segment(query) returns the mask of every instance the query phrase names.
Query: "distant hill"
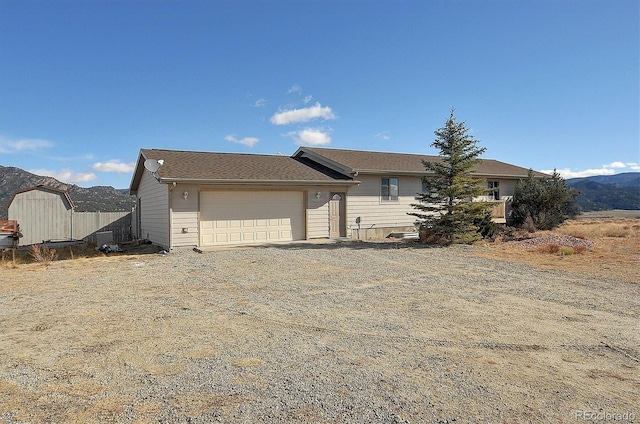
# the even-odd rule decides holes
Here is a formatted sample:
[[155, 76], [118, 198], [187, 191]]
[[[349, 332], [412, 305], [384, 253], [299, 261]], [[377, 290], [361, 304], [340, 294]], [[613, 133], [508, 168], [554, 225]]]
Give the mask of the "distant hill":
[[613, 209], [630, 210], [640, 210], [640, 172], [634, 172], [632, 173], [623, 173], [614, 175], [567, 179], [566, 181], [568, 186], [580, 192], [576, 200], [579, 207], [584, 211], [613, 210]]
[[640, 187], [640, 172], [630, 172], [626, 173], [622, 173], [613, 175], [607, 175], [595, 176], [580, 178], [575, 178], [566, 180], [569, 185], [575, 182], [586, 181], [592, 181], [603, 184], [612, 184], [618, 187]]
[[0, 219], [8, 219], [8, 205], [14, 193], [18, 190], [39, 185], [44, 185], [59, 189], [67, 190], [75, 206], [75, 211], [129, 211], [135, 203], [134, 198], [128, 195], [128, 189], [118, 189], [108, 186], [99, 186], [84, 188], [70, 184], [65, 184], [51, 177], [45, 177], [33, 174], [16, 167], [5, 167], [0, 165]]

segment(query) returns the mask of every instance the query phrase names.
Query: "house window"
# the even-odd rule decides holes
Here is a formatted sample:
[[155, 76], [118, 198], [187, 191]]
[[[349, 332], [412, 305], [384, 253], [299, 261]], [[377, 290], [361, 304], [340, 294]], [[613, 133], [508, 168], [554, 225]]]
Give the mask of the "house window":
[[383, 177], [381, 180], [381, 200], [386, 201], [398, 201], [398, 177]]
[[499, 181], [488, 181], [488, 196], [490, 200], [500, 200], [499, 185]]

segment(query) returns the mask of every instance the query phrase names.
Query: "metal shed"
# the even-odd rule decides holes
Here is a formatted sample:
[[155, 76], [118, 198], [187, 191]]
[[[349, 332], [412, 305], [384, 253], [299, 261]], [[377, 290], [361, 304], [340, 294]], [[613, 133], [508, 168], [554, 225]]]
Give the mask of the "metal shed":
[[73, 229], [73, 203], [66, 191], [46, 186], [41, 185], [23, 189], [15, 192], [8, 206], [8, 214], [9, 220], [18, 220], [24, 236], [20, 241], [23, 246], [49, 240], [68, 240], [71, 236]]

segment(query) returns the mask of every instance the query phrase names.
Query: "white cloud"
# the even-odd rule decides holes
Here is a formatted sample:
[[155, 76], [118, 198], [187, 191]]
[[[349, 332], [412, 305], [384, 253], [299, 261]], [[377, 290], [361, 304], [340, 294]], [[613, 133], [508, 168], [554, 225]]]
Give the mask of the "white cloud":
[[0, 136], [0, 153], [14, 153], [28, 151], [34, 151], [49, 148], [54, 146], [54, 143], [50, 141], [42, 139], [18, 139], [16, 140], [10, 139]]
[[97, 176], [93, 173], [89, 172], [85, 172], [75, 173], [71, 170], [67, 168], [60, 171], [56, 171], [44, 169], [34, 169], [27, 171], [34, 174], [43, 176], [47, 176], [52, 177], [62, 182], [72, 184], [79, 184], [89, 182], [97, 179]]
[[383, 131], [374, 135], [375, 138], [387, 141], [388, 140], [391, 138], [389, 134], [391, 133], [388, 131]]
[[616, 161], [609, 164], [603, 165], [604, 168], [625, 168], [626, 166], [623, 162], [617, 161]]
[[640, 165], [637, 163], [629, 162], [631, 163], [625, 163], [625, 165], [631, 169], [631, 170], [636, 172], [640, 171]]
[[252, 147], [259, 142], [259, 139], [254, 137], [246, 137], [241, 139], [237, 139], [234, 135], [226, 135], [225, 140], [236, 143], [244, 145], [250, 147]]
[[[567, 167], [563, 169], [555, 169], [562, 177], [566, 179], [575, 178], [580, 178], [592, 176], [603, 175], [611, 175], [615, 174], [615, 170], [611, 168], [588, 169], [581, 171], [573, 171]], [[553, 170], [541, 170], [539, 171], [550, 175], [553, 173]]]
[[300, 93], [302, 92], [302, 88], [297, 84], [294, 84], [292, 87], [291, 86], [287, 92], [288, 93], [290, 94], [295, 93]]
[[267, 102], [266, 99], [262, 98], [260, 98], [254, 102], [253, 107], [263, 107], [265, 106]]
[[310, 107], [299, 109], [288, 110], [274, 114], [271, 118], [271, 122], [276, 125], [285, 125], [294, 123], [305, 122], [315, 119], [320, 118], [327, 120], [335, 119], [335, 115], [332, 111], [330, 107], [322, 107], [320, 103], [316, 103], [315, 105]]
[[299, 131], [289, 133], [288, 135], [293, 138], [297, 145], [313, 146], [322, 146], [329, 145], [331, 142], [330, 131], [324, 131], [320, 129], [314, 128], [306, 128], [306, 129]]
[[124, 163], [117, 160], [114, 160], [106, 162], [98, 162], [93, 164], [92, 168], [97, 171], [104, 172], [129, 173], [133, 172], [135, 167], [135, 163]]
[[304, 104], [308, 104], [313, 98], [313, 96], [311, 95], [307, 95], [304, 99], [304, 101], [303, 99]]
[[[575, 178], [580, 178], [603, 175], [613, 175], [620, 172], [640, 171], [640, 165], [632, 162], [625, 163], [621, 161], [615, 161], [608, 164], [604, 164], [599, 168], [594, 168], [578, 171], [573, 171], [569, 168], [557, 169], [557, 171], [564, 179]], [[554, 170], [540, 170], [540, 172], [551, 174]]]

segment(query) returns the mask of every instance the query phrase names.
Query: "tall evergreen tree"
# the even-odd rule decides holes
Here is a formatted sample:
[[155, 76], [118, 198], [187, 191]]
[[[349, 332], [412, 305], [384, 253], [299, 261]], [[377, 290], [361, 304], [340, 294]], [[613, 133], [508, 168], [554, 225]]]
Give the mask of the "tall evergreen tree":
[[472, 202], [473, 199], [486, 194], [487, 190], [482, 181], [471, 176], [474, 166], [480, 161], [479, 157], [487, 148], [478, 147], [479, 142], [470, 134], [465, 122], [456, 122], [453, 108], [444, 126], [435, 131], [436, 140], [430, 145], [440, 150], [439, 161], [422, 161], [427, 174], [423, 179], [423, 192], [416, 196], [417, 203], [411, 205], [419, 212], [409, 213], [418, 218], [416, 223], [420, 228], [422, 239], [428, 238], [443, 244], [458, 243], [472, 243], [480, 238], [478, 222], [482, 221], [491, 207], [490, 202]]

